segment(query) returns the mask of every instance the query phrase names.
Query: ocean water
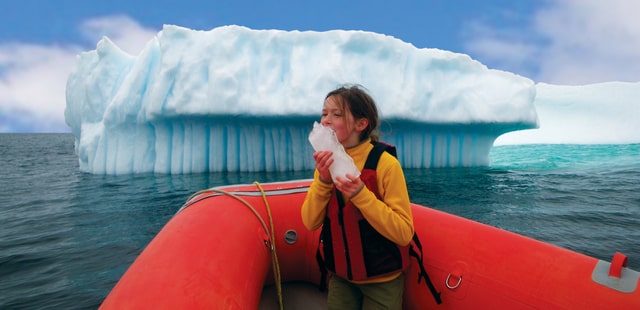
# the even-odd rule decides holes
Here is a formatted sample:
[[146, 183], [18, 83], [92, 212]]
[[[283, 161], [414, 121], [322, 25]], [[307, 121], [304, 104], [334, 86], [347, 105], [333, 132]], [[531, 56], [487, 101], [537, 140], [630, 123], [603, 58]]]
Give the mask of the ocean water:
[[[0, 134], [0, 294], [0, 309], [96, 309], [135, 258], [192, 193], [208, 187], [238, 183], [265, 182], [311, 177], [311, 171], [284, 173], [224, 173], [177, 175], [162, 175], [98, 176], [79, 172], [71, 134]], [[449, 169], [410, 169], [405, 172], [412, 201], [554, 244], [607, 261], [618, 251], [629, 256], [629, 267], [640, 271], [640, 144], [625, 145], [537, 145], [503, 146], [492, 148], [490, 167]]]

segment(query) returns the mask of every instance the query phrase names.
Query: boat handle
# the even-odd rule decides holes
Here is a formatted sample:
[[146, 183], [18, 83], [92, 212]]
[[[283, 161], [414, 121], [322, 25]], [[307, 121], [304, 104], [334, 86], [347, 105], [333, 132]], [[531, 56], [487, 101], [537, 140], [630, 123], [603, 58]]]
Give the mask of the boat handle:
[[462, 275], [458, 276], [458, 280], [456, 284], [452, 286], [452, 285], [449, 284], [450, 277], [453, 275], [450, 273], [449, 273], [445, 281], [445, 283], [446, 287], [452, 290], [458, 288], [460, 285], [462, 281]]
[[622, 274], [622, 268], [627, 266], [627, 262], [628, 260], [627, 256], [621, 253], [617, 252], [616, 252], [611, 262], [609, 271], [608, 276], [610, 277], [614, 277], [620, 279]]

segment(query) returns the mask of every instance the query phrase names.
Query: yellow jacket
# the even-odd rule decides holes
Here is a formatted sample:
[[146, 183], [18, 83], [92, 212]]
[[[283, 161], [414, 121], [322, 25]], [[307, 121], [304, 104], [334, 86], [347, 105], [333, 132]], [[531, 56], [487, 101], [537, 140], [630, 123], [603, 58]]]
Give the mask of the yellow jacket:
[[[409, 197], [402, 167], [396, 158], [384, 151], [376, 169], [378, 189], [382, 200], [378, 200], [374, 193], [369, 190], [366, 186], [350, 199], [361, 212], [366, 220], [383, 236], [401, 246], [407, 246], [411, 241], [414, 233], [414, 229]], [[314, 179], [311, 184], [301, 210], [302, 221], [309, 230], [318, 229], [323, 223], [333, 184], [328, 184], [319, 180], [319, 174], [317, 169], [314, 174]], [[373, 146], [368, 140], [354, 147], [345, 150], [352, 157], [357, 168], [362, 171], [366, 160]], [[346, 203], [350, 197], [344, 197]]]

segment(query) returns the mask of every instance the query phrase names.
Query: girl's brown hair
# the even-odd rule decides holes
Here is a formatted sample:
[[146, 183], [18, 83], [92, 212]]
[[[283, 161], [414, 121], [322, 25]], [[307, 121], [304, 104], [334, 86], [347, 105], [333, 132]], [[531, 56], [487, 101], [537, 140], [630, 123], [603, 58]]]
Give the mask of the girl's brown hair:
[[343, 106], [343, 110], [349, 110], [356, 120], [358, 119], [365, 118], [368, 120], [368, 127], [360, 133], [360, 141], [363, 141], [369, 138], [374, 142], [378, 142], [379, 138], [377, 131], [379, 124], [379, 119], [377, 105], [373, 99], [361, 85], [344, 85], [326, 94], [325, 100], [330, 97], [335, 96], [339, 99], [340, 104]]

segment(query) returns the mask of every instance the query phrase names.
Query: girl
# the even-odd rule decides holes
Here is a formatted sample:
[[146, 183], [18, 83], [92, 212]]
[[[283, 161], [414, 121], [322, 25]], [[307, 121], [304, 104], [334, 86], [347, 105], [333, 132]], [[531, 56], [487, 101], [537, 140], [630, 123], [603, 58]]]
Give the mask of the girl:
[[414, 230], [409, 198], [403, 171], [395, 156], [395, 149], [378, 141], [377, 130], [379, 123], [377, 107], [373, 99], [359, 86], [343, 86], [327, 94], [322, 111], [321, 124], [334, 130], [338, 139], [361, 172], [360, 178], [347, 173], [344, 179], [338, 175], [333, 183], [329, 168], [333, 162], [331, 151], [317, 151], [313, 155], [316, 165], [314, 177], [301, 210], [302, 221], [310, 231], [322, 227], [320, 248], [325, 267], [332, 273], [328, 288], [328, 309], [401, 309], [404, 284], [403, 272], [409, 265], [408, 253]]

